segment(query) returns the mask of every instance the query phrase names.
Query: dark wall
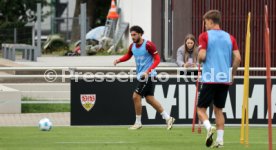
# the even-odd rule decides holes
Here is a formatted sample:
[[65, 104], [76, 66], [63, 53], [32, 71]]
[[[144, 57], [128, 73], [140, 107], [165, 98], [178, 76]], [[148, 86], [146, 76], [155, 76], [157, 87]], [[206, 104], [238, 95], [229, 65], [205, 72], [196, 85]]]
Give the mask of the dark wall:
[[[276, 0], [192, 0], [193, 16], [193, 32], [198, 36], [202, 31], [202, 17], [204, 13], [211, 9], [216, 9], [222, 12], [222, 21], [221, 28], [231, 34], [236, 38], [241, 55], [242, 59], [243, 60], [245, 59], [245, 43], [247, 28], [247, 21], [248, 13], [251, 12], [251, 21], [250, 58], [250, 67], [266, 67], [265, 60], [264, 43], [264, 9], [265, 5], [268, 5], [269, 22], [270, 32], [270, 41], [276, 41]], [[271, 66], [276, 68], [276, 42], [271, 42]], [[256, 72], [251, 71], [249, 75], [256, 75], [258, 76], [265, 75], [265, 72], [256, 71]], [[242, 60], [241, 66], [244, 67], [244, 62]], [[276, 75], [276, 73], [272, 71], [272, 75]]]
[[159, 53], [161, 55], [161, 59], [164, 60], [163, 49], [164, 48], [163, 41], [163, 29], [162, 25], [163, 21], [162, 16], [163, 18], [162, 7], [162, 0], [155, 0], [153, 4], [152, 5], [152, 41], [155, 43]]
[[[173, 27], [172, 31], [173, 31], [172, 47], [173, 55], [173, 59], [175, 59], [177, 50], [183, 43], [184, 38], [188, 33], [192, 33], [192, 0], [174, 0], [172, 1], [173, 17]], [[153, 4], [152, 5], [152, 40], [156, 45], [159, 52], [161, 55], [163, 61], [164, 59], [163, 53], [164, 49], [164, 7], [163, 0], [155, 0]]]
[[183, 43], [185, 37], [188, 33], [192, 33], [192, 0], [174, 0], [173, 7], [174, 5], [173, 24], [173, 59], [176, 59], [176, 54], [178, 47], [180, 47]]
[[[198, 35], [202, 32], [202, 17], [204, 13], [211, 9], [219, 9], [222, 13], [222, 29], [225, 30], [235, 36], [242, 56], [242, 60], [244, 60], [245, 52], [245, 40], [247, 20], [247, 15], [250, 10], [251, 12], [251, 55], [250, 66], [255, 67], [265, 67], [264, 39], [263, 35], [264, 27], [264, 7], [267, 3], [269, 11], [270, 41], [276, 41], [276, 0], [222, 0], [172, 0], [173, 14], [173, 33], [172, 46], [173, 54], [172, 58], [175, 60], [177, 48], [183, 44], [183, 39], [187, 33], [193, 33], [198, 39]], [[164, 22], [163, 18], [164, 12], [163, 2], [166, 0], [154, 0], [152, 6], [152, 39], [156, 44], [162, 55], [164, 48]], [[271, 66], [275, 67], [276, 65], [276, 55], [276, 42], [271, 42]], [[250, 75], [263, 75], [266, 73], [253, 72], [252, 71]], [[240, 66], [244, 66], [243, 62]], [[274, 71], [272, 74], [275, 75]]]

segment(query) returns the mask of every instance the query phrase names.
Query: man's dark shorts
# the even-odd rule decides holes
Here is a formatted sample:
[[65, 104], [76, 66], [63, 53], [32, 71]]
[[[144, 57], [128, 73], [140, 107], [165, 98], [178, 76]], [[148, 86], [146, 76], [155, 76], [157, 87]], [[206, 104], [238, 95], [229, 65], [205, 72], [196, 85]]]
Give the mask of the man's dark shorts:
[[223, 84], [203, 84], [201, 89], [200, 92], [197, 106], [200, 108], [205, 108], [209, 107], [212, 103], [217, 107], [220, 108], [224, 108], [225, 106], [227, 96], [229, 88], [229, 85]]
[[157, 81], [154, 79], [156, 79], [155, 77], [151, 77], [147, 79], [138, 80], [138, 82], [137, 86], [135, 90], [136, 93], [143, 97], [150, 96], [154, 96], [154, 92], [155, 86], [153, 81]]

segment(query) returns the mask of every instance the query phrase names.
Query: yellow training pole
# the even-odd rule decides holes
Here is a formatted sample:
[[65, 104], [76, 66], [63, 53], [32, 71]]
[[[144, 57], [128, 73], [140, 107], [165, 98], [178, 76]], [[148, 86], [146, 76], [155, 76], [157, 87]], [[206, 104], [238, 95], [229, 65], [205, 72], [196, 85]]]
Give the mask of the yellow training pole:
[[248, 99], [249, 95], [249, 72], [250, 56], [250, 37], [251, 39], [250, 30], [250, 26], [251, 14], [249, 11], [248, 16], [247, 30], [246, 47], [246, 62], [247, 60], [246, 68], [246, 72], [247, 76], [246, 80], [247, 84], [246, 89], [246, 100], [245, 98], [246, 104], [246, 134], [245, 132], [246, 136], [245, 143], [247, 146], [249, 143], [249, 114], [248, 115], [249, 111]]
[[[248, 109], [248, 105], [249, 87], [249, 72], [250, 54], [250, 22], [251, 14], [249, 11], [248, 16], [247, 29], [246, 40], [246, 44], [245, 51], [246, 49], [245, 56], [245, 60], [244, 77], [244, 92], [243, 97], [242, 114], [241, 128], [240, 143], [243, 144], [245, 140], [246, 145], [248, 145], [249, 130], [249, 126]], [[244, 123], [246, 123], [245, 128], [246, 126], [246, 130], [244, 132]], [[244, 135], [246, 135], [245, 139], [244, 139]]]

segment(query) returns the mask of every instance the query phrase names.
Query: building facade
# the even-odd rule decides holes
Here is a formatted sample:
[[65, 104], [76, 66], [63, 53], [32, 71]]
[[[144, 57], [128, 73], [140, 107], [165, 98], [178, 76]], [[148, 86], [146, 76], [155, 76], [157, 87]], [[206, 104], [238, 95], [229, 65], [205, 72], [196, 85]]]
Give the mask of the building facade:
[[274, 41], [276, 40], [276, 1], [272, 0], [222, 0], [151, 0], [153, 1], [146, 0], [117, 0], [117, 4], [121, 9], [121, 19], [126, 22], [128, 22], [132, 25], [141, 25], [145, 30], [145, 37], [155, 43], [161, 55], [163, 61], [175, 61], [177, 48], [183, 44], [184, 37], [189, 33], [193, 34], [197, 37], [204, 29], [202, 17], [207, 10], [216, 9], [222, 11], [222, 29], [230, 33], [236, 37], [243, 60], [244, 60], [245, 39], [247, 18], [248, 12], [251, 12], [251, 57], [250, 66], [255, 67], [265, 67], [264, 36], [264, 7], [267, 3], [269, 11], [271, 50], [271, 66], [276, 68], [276, 45]]

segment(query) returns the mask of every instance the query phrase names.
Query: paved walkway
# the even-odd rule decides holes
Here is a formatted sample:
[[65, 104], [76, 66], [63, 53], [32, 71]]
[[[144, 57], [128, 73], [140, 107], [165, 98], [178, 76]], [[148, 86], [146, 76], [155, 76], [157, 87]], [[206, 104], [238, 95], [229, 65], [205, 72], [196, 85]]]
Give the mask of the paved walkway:
[[0, 59], [0, 67], [16, 67], [25, 66], [19, 63], [17, 63], [13, 61], [1, 58]]
[[50, 119], [52, 122], [54, 127], [55, 126], [69, 126], [70, 124], [70, 113], [68, 112], [64, 113], [33, 113], [15, 114], [0, 114], [0, 127], [3, 126], [38, 126], [38, 123], [40, 119], [45, 118], [45, 117]]
[[[118, 55], [114, 55], [110, 56], [68, 56], [52, 57], [48, 56], [38, 57], [37, 62], [33, 62], [21, 60], [14, 62], [20, 65], [29, 66], [37, 66], [48, 67], [46, 66], [55, 67], [61, 67], [59, 66], [69, 67], [114, 67], [113, 62], [116, 59], [120, 58], [122, 56]], [[133, 57], [127, 62], [118, 64], [118, 66], [135, 66], [135, 62]], [[170, 67], [168, 66], [176, 67], [176, 64], [173, 62], [161, 62], [158, 67]]]

